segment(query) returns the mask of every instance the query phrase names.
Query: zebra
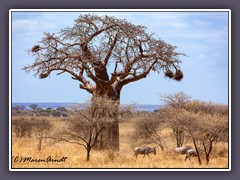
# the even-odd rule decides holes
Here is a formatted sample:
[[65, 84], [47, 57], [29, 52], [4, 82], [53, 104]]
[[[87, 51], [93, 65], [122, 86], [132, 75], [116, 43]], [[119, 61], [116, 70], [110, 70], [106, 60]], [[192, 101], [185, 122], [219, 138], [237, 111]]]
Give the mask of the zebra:
[[134, 155], [137, 159], [138, 154], [143, 154], [143, 159], [145, 156], [146, 154], [150, 160], [149, 154], [152, 153], [155, 155], [156, 155], [156, 150], [154, 146], [153, 148], [147, 147], [137, 147], [135, 148], [134, 149]]

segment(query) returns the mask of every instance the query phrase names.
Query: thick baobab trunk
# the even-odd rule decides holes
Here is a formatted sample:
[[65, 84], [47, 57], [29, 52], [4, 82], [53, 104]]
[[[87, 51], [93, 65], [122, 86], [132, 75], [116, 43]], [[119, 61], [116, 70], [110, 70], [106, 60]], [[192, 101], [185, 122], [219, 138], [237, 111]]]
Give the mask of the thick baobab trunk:
[[116, 151], [120, 150], [119, 149], [119, 123], [116, 119], [114, 122], [110, 122], [106, 127], [101, 133], [99, 136], [98, 141], [97, 145], [96, 143], [96, 148], [101, 149], [110, 149]]
[[119, 124], [116, 120], [116, 122], [112, 122], [109, 126], [105, 131], [106, 135], [106, 142], [105, 142], [108, 147], [109, 148], [113, 150], [118, 151], [119, 149]]
[[[118, 115], [119, 108], [120, 104], [118, 104], [118, 108], [114, 110], [116, 112], [111, 113], [110, 117], [111, 121], [107, 123], [106, 128], [103, 130], [99, 136], [97, 146], [95, 146], [99, 149], [110, 149], [116, 151], [120, 150], [119, 149], [119, 123], [117, 115]], [[119, 103], [120, 95], [120, 90], [122, 89], [116, 89], [116, 88], [111, 86], [110, 88], [108, 87], [101, 87], [96, 88], [96, 91], [92, 98], [94, 99], [94, 97], [105, 96], [111, 100], [116, 101]]]

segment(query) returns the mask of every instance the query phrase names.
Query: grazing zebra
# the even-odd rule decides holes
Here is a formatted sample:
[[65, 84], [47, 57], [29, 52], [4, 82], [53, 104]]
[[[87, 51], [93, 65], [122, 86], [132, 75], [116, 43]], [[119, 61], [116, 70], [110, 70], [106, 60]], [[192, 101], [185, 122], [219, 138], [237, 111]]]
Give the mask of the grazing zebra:
[[145, 156], [146, 154], [150, 159], [149, 154], [152, 153], [156, 155], [156, 150], [154, 146], [154, 148], [146, 147], [138, 147], [134, 148], [134, 155], [137, 159], [138, 154], [143, 154], [143, 159]]

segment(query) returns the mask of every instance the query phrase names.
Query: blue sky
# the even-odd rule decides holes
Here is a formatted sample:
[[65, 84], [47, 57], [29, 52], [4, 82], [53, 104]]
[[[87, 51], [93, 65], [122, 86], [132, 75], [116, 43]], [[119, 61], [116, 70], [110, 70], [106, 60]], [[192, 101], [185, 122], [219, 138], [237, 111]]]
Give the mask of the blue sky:
[[[151, 33], [153, 32], [160, 38], [168, 43], [177, 46], [177, 51], [187, 54], [181, 58], [182, 62], [181, 67], [184, 73], [184, 79], [180, 82], [174, 81], [164, 78], [163, 74], [152, 73], [146, 78], [136, 82], [129, 84], [123, 88], [121, 95], [121, 103], [125, 104], [129, 103], [150, 104], [161, 104], [159, 94], [164, 93], [173, 93], [183, 91], [195, 99], [227, 104], [228, 102], [228, 12], [90, 12], [99, 15], [111, 15], [119, 18], [123, 18], [137, 25], [143, 25], [147, 27], [147, 32]], [[12, 19], [11, 23], [12, 29], [12, 102], [84, 102], [92, 96], [83, 90], [79, 89], [79, 83], [66, 74], [59, 76], [52, 75], [44, 80], [33, 76], [34, 73], [27, 74], [21, 69], [25, 66], [34, 62], [33, 58], [27, 54], [27, 50], [35, 45], [41, 39], [44, 32], [57, 32], [62, 28], [72, 25], [74, 20], [82, 13], [79, 12], [12, 12]]]

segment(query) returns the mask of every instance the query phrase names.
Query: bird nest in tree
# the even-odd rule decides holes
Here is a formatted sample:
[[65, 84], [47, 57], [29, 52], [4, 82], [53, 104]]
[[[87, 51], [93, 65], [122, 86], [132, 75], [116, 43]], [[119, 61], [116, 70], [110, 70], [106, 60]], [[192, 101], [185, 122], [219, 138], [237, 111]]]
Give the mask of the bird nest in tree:
[[183, 78], [183, 74], [181, 70], [177, 69], [175, 73], [174, 78], [175, 80], [179, 81]]
[[44, 78], [48, 77], [49, 73], [40, 73], [39, 77], [40, 79], [44, 79]]
[[33, 46], [31, 50], [32, 52], [36, 52], [40, 50], [40, 46], [38, 45], [34, 45], [36, 46]]
[[168, 70], [165, 72], [165, 76], [171, 78], [175, 77], [174, 76], [174, 73], [170, 70]]

